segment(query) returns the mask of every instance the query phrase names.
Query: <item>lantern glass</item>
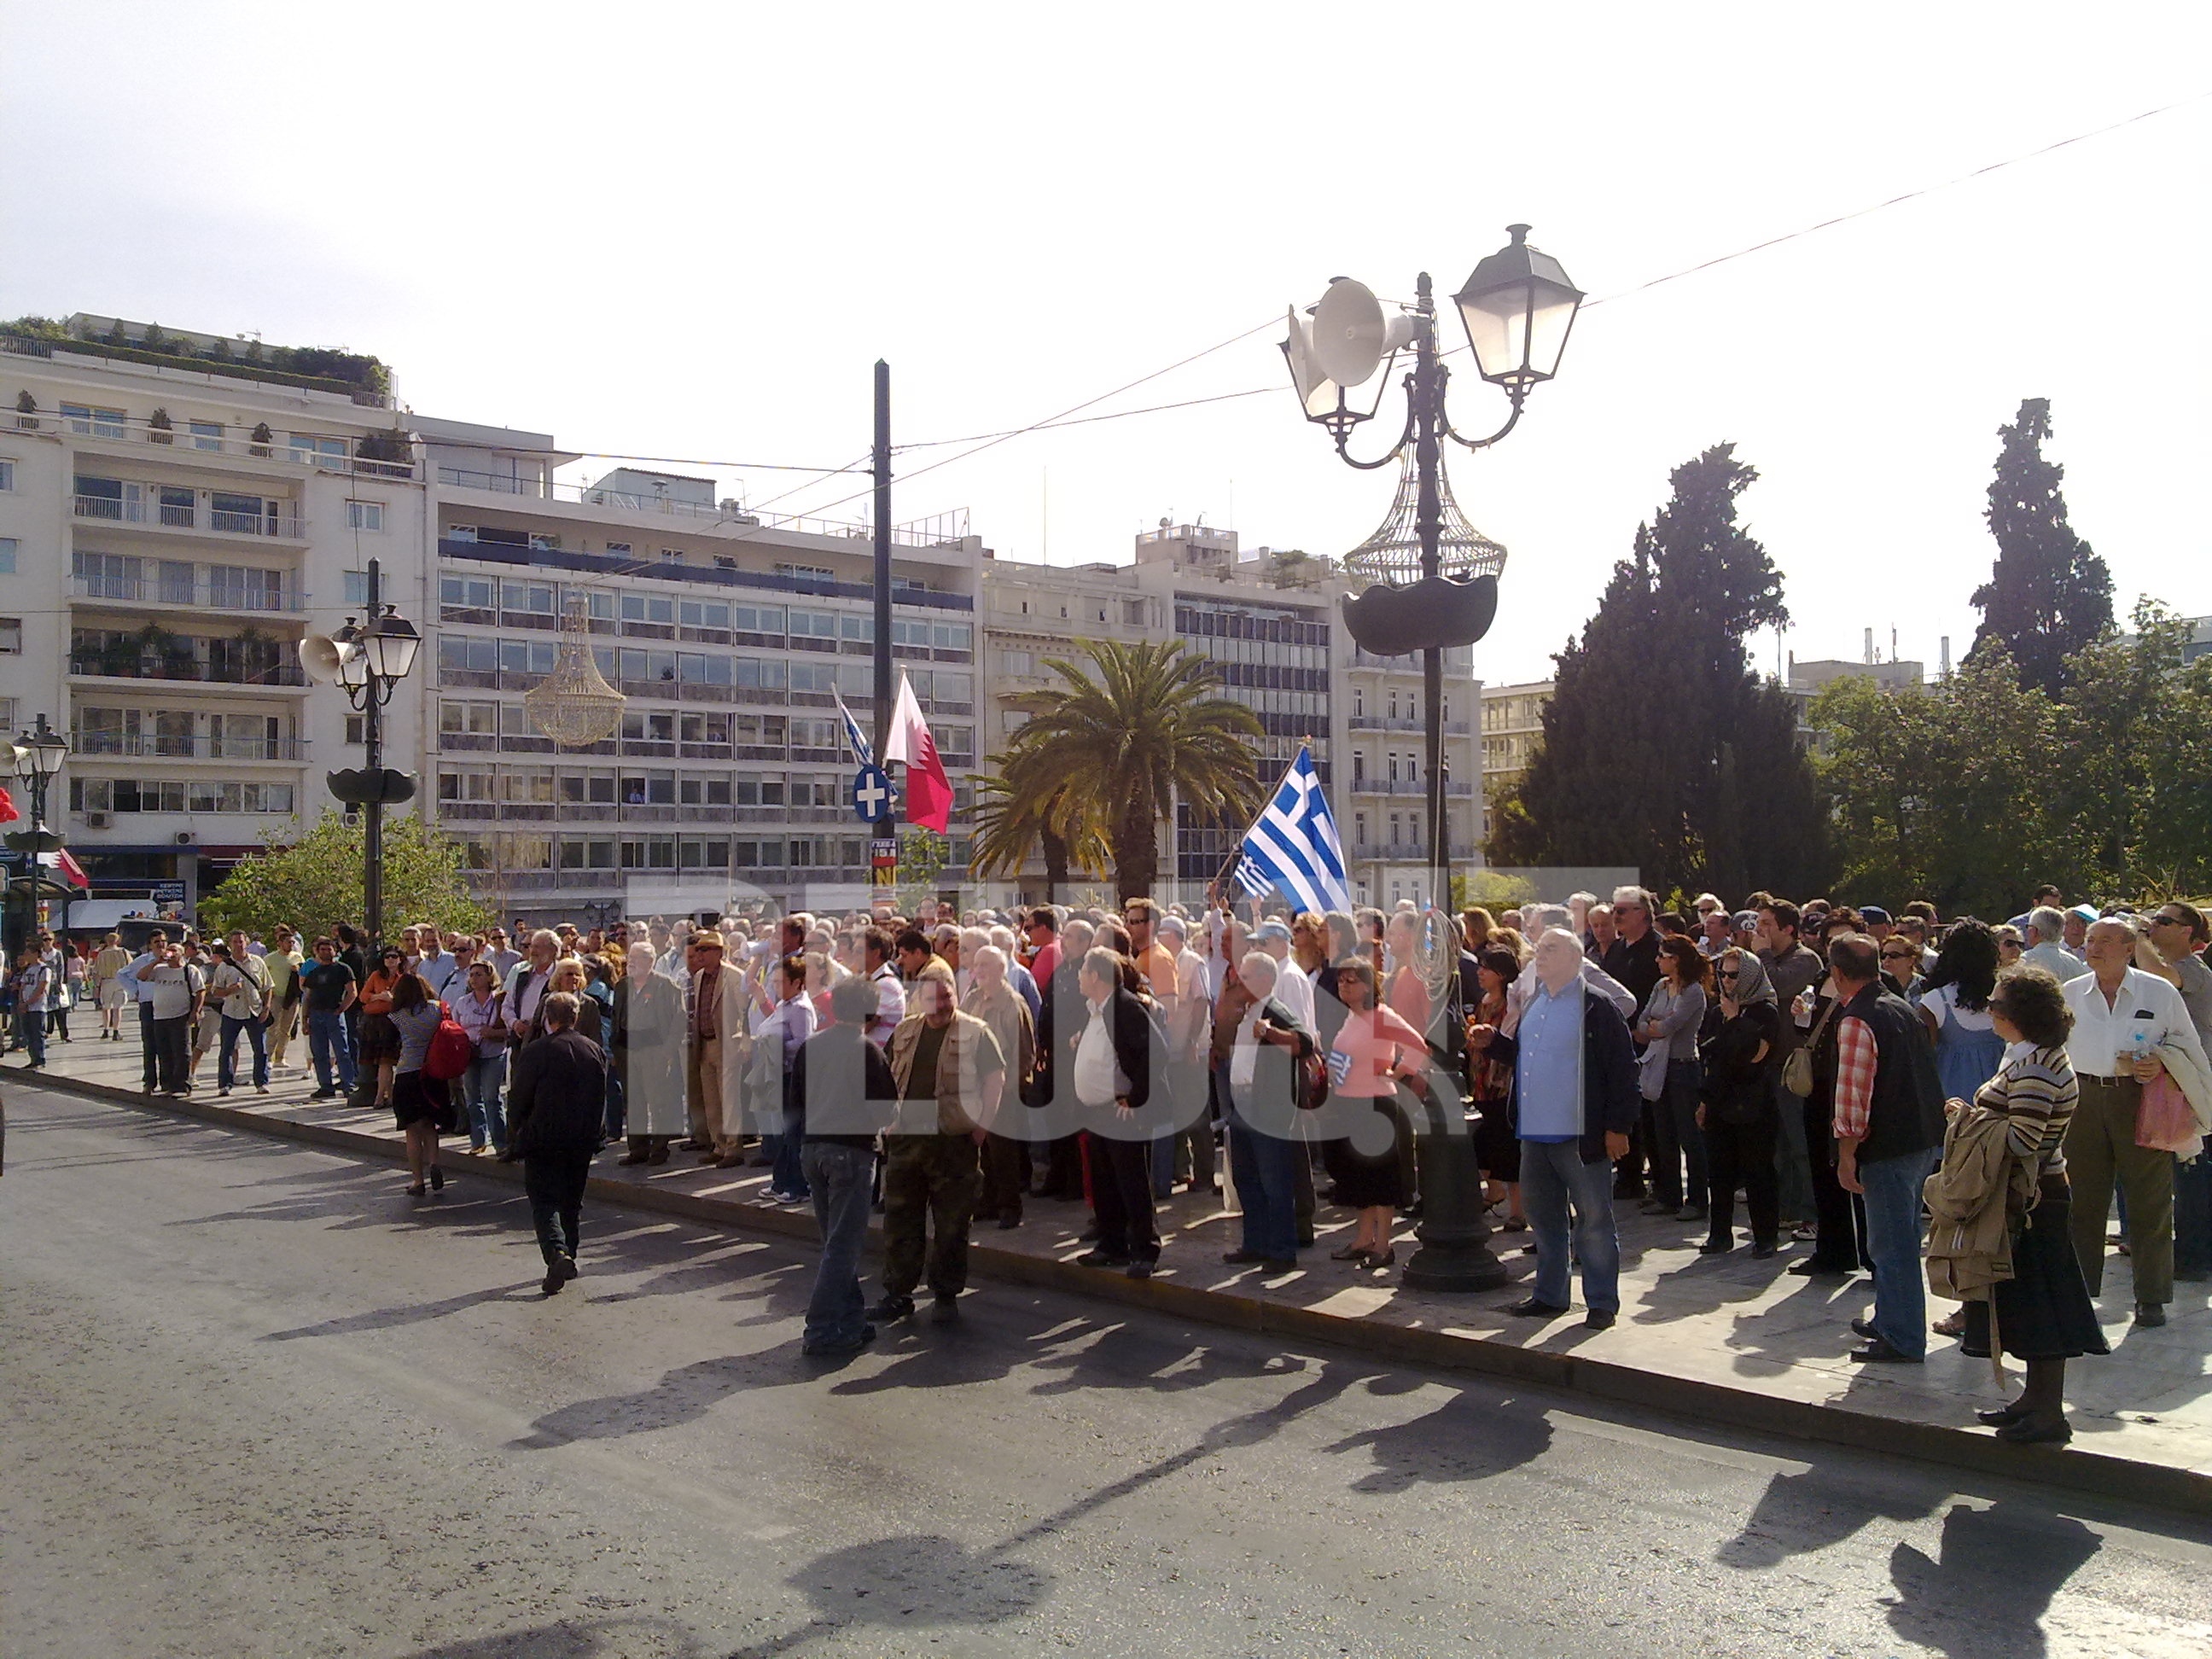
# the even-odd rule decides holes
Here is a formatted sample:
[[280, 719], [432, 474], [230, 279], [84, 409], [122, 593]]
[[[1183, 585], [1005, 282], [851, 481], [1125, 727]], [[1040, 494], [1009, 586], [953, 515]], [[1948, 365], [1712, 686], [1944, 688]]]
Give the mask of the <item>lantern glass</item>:
[[1508, 246], [1481, 262], [1455, 298], [1481, 379], [1511, 387], [1524, 387], [1554, 377], [1583, 294], [1571, 285], [1557, 260], [1525, 243], [1528, 225], [1510, 227], [1513, 239]]
[[361, 645], [367, 659], [368, 671], [388, 683], [404, 678], [410, 672], [422, 640], [410, 621], [396, 616], [386, 616], [364, 632]]

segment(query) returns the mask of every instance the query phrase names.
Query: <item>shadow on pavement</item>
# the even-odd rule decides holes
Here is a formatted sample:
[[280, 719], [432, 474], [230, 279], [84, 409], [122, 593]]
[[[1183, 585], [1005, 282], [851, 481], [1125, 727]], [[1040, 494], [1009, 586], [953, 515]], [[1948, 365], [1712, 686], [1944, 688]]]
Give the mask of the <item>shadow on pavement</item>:
[[2041, 1621], [2060, 1589], [2101, 1548], [2101, 1540], [2081, 1522], [2055, 1516], [2008, 1498], [1984, 1510], [1955, 1505], [1944, 1516], [1938, 1561], [1901, 1542], [1891, 1553], [1891, 1575], [1901, 1598], [1889, 1608], [1888, 1621], [1899, 1638], [1955, 1659], [2040, 1659], [2049, 1650]]
[[643, 1616], [570, 1620], [456, 1641], [411, 1651], [403, 1659], [720, 1659], [720, 1649], [702, 1645], [696, 1634], [664, 1619]]

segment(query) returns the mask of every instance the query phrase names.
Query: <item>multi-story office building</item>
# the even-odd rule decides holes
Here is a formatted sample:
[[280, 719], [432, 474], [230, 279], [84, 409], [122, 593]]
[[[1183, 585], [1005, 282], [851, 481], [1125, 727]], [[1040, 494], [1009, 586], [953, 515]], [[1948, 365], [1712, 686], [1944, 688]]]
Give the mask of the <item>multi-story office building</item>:
[[[1215, 664], [1224, 696], [1251, 707], [1266, 732], [1255, 757], [1255, 773], [1270, 787], [1309, 738], [1345, 844], [1355, 902], [1387, 903], [1428, 896], [1420, 659], [1372, 657], [1354, 647], [1336, 611], [1345, 586], [1328, 561], [1262, 550], [1243, 556], [1234, 532], [1165, 523], [1136, 538], [1133, 562], [1059, 567], [994, 559], [983, 567], [987, 752], [995, 752], [1058, 681], [1044, 663], [1091, 640], [1177, 641]], [[1444, 720], [1454, 860], [1478, 857], [1473, 811], [1480, 767], [1468, 713], [1479, 696], [1468, 650], [1447, 652]], [[1161, 867], [1185, 899], [1200, 897], [1247, 826], [1205, 821], [1179, 803]], [[1005, 896], [1042, 894], [1041, 866], [1004, 884]]]
[[[428, 743], [436, 818], [465, 842], [482, 894], [505, 913], [604, 918], [765, 902], [775, 907], [840, 908], [866, 902], [866, 834], [848, 799], [854, 768], [835, 708], [839, 693], [866, 721], [873, 692], [872, 542], [864, 527], [796, 520], [771, 525], [714, 495], [710, 481], [623, 469], [582, 488], [552, 482], [553, 468], [574, 458], [544, 435], [416, 418], [436, 498], [434, 590], [425, 606], [435, 724]], [[975, 608], [980, 540], [894, 532], [893, 659], [912, 683], [957, 790], [950, 866], [964, 864], [978, 702]], [[626, 699], [617, 735], [585, 749], [562, 751], [533, 726], [521, 696], [551, 672], [570, 610], [580, 610], [598, 670]]]
[[[349, 708], [337, 690], [307, 684], [295, 651], [304, 632], [334, 629], [358, 602], [366, 558], [379, 552], [398, 571], [421, 571], [428, 520], [426, 491], [371, 360], [319, 353], [315, 374], [249, 361], [259, 346], [235, 342], [235, 362], [195, 362], [189, 354], [222, 349], [211, 337], [156, 334], [111, 319], [74, 317], [65, 326], [87, 338], [0, 334], [0, 731], [12, 734], [43, 714], [70, 736], [73, 750], [48, 815], [104, 895], [191, 901], [243, 857], [324, 802], [323, 771], [347, 764]], [[420, 726], [422, 685], [403, 684], [391, 711], [402, 755]]]
[[1489, 839], [1492, 815], [1503, 791], [1517, 782], [1541, 741], [1543, 713], [1553, 693], [1554, 683], [1549, 681], [1485, 686], [1481, 695], [1481, 739], [1485, 792], [1481, 832], [1486, 842]]
[[[504, 915], [578, 917], [721, 908], [733, 901], [825, 906], [857, 900], [866, 880], [865, 830], [847, 799], [853, 769], [835, 714], [839, 689], [865, 720], [872, 695], [872, 544], [864, 526], [751, 516], [702, 478], [617, 469], [586, 488], [554, 483], [554, 469], [580, 458], [542, 434], [395, 413], [380, 377], [349, 384], [273, 367], [247, 342], [214, 362], [214, 339], [73, 317], [74, 338], [0, 333], [0, 724], [11, 734], [42, 713], [70, 735], [73, 752], [49, 814], [102, 894], [195, 902], [244, 856], [328, 807], [325, 771], [361, 763], [361, 720], [337, 687], [307, 683], [295, 653], [300, 638], [361, 614], [368, 561], [378, 560], [384, 597], [422, 629], [425, 649], [386, 713], [386, 763], [418, 773], [420, 810], [463, 840], [477, 888]], [[893, 657], [911, 677], [957, 792], [951, 865], [963, 862], [978, 698], [975, 612], [980, 541], [932, 529], [895, 531]], [[568, 605], [577, 605], [599, 672], [627, 698], [616, 735], [582, 751], [562, 751], [532, 723], [522, 696], [552, 669]], [[316, 353], [318, 370], [372, 362]]]

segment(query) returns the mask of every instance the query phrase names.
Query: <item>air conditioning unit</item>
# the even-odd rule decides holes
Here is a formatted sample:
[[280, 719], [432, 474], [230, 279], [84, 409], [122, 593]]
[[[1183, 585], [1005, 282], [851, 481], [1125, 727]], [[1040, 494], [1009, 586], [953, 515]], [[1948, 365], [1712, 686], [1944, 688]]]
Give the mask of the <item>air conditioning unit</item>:
[[175, 845], [185, 846], [192, 844], [196, 839], [195, 832], [188, 830], [177, 831], [173, 838]]
[[106, 830], [112, 825], [112, 814], [104, 811], [93, 811], [84, 813], [84, 820], [88, 828], [93, 830]]

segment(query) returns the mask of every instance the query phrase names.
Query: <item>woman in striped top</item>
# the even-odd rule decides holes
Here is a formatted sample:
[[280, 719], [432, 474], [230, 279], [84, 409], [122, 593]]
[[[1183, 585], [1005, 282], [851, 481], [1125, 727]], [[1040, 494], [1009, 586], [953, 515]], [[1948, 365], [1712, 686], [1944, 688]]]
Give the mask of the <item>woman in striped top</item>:
[[1990, 1355], [1991, 1310], [1999, 1348], [2027, 1362], [2022, 1395], [2005, 1407], [1977, 1413], [2012, 1443], [2060, 1443], [2071, 1437], [2063, 1407], [2064, 1367], [2069, 1358], [2110, 1352], [2086, 1289], [2069, 1232], [2070, 1196], [2062, 1147], [2079, 1091], [2064, 1045], [2073, 1021], [2056, 977], [2039, 967], [2024, 966], [2004, 972], [1987, 1007], [1996, 1032], [2008, 1044], [2005, 1061], [1976, 1094], [1974, 1105], [2006, 1116], [2009, 1152], [2037, 1172], [2037, 1197], [2028, 1212], [2013, 1220], [2013, 1278], [1993, 1286], [1990, 1302], [1968, 1304], [1964, 1352], [1982, 1358]]

